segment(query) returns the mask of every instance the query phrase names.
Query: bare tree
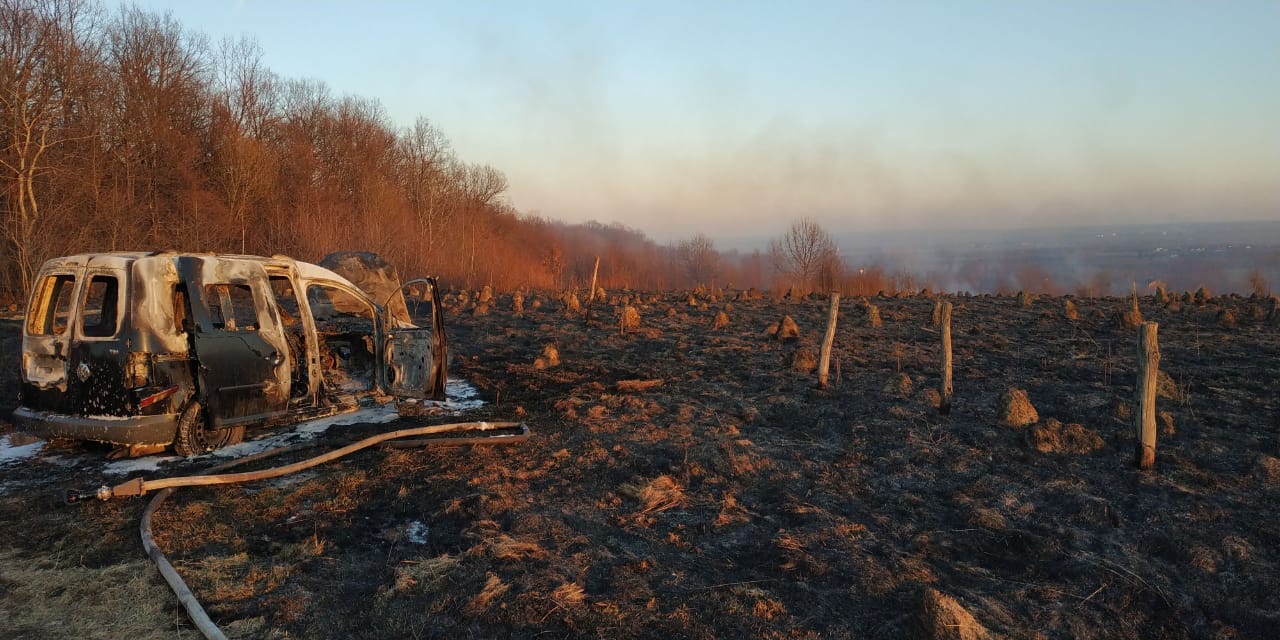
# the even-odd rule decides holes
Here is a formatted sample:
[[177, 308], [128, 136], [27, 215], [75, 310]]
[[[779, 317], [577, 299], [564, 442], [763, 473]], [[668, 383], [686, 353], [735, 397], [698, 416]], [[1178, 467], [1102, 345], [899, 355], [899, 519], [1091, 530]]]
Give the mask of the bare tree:
[[831, 267], [838, 259], [835, 243], [827, 231], [812, 219], [804, 218], [792, 224], [782, 238], [770, 241], [770, 256], [776, 270], [780, 273], [792, 278], [795, 284], [805, 290], [810, 290], [819, 285], [818, 278], [824, 266]]
[[720, 257], [713, 244], [712, 240], [704, 234], [698, 234], [693, 237], [680, 243], [677, 247], [677, 254], [690, 281], [696, 285], [709, 284], [718, 274], [720, 266]]
[[450, 193], [456, 186], [451, 175], [457, 161], [444, 134], [425, 118], [419, 118], [411, 128], [402, 134], [399, 140], [400, 159], [399, 164], [400, 182], [412, 213], [417, 223], [419, 236], [425, 240], [426, 251], [434, 251], [439, 230], [447, 221], [453, 210], [447, 205]]
[[243, 36], [239, 38], [226, 37], [219, 44], [216, 56], [215, 77], [214, 83], [219, 103], [223, 106], [238, 131], [259, 140], [265, 140], [279, 115], [279, 78], [264, 66], [262, 48], [256, 40]]
[[3, 198], [0, 216], [6, 240], [13, 252], [25, 295], [42, 252], [34, 243], [42, 220], [40, 178], [51, 171], [47, 158], [53, 148], [72, 139], [65, 125], [70, 118], [78, 85], [82, 83], [88, 37], [83, 3], [72, 0], [3, 0], [0, 4], [0, 124], [0, 164]]
[[107, 143], [118, 164], [115, 189], [124, 200], [124, 211], [144, 214], [141, 234], [131, 241], [155, 246], [170, 246], [201, 227], [194, 210], [195, 197], [204, 179], [198, 172], [204, 156], [200, 138], [208, 129], [210, 110], [208, 40], [203, 34], [187, 31], [171, 14], [156, 15], [135, 7], [123, 8], [107, 32], [106, 52], [108, 69], [116, 93], [108, 98], [117, 104], [111, 123], [107, 127]]

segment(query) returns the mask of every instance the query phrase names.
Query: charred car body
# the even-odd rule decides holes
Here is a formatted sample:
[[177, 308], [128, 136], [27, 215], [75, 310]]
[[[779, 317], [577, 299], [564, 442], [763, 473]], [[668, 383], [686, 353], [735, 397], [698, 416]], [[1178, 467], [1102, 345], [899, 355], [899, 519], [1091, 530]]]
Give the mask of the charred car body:
[[[388, 300], [377, 300], [334, 271], [281, 256], [263, 257], [159, 252], [83, 254], [50, 260], [43, 265], [32, 292], [23, 329], [20, 401], [13, 420], [21, 431], [46, 438], [68, 438], [137, 446], [172, 444], [178, 454], [190, 456], [241, 441], [246, 427], [291, 422], [336, 413], [390, 397], [411, 402], [444, 398], [447, 356], [441, 307], [434, 279], [426, 279], [431, 309], [431, 326], [416, 327], [405, 314], [387, 311]], [[397, 283], [394, 290], [401, 310], [405, 307]]]

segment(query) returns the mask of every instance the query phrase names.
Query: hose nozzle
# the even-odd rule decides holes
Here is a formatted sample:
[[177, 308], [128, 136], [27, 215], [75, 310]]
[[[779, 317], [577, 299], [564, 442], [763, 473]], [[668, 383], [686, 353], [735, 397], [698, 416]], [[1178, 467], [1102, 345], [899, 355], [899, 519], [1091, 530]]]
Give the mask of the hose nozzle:
[[110, 487], [103, 485], [95, 490], [81, 491], [69, 490], [64, 494], [64, 505], [72, 505], [93, 499], [104, 500], [109, 500], [112, 496], [112, 491]]

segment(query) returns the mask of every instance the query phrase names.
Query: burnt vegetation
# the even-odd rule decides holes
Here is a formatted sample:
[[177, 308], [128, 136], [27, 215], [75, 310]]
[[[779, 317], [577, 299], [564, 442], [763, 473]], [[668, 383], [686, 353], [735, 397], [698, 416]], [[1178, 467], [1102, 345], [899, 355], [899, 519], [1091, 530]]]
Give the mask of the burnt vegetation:
[[[600, 636], [1152, 638], [1266, 637], [1280, 613], [1276, 522], [1268, 506], [1280, 498], [1280, 388], [1273, 365], [1280, 353], [1280, 320], [1270, 299], [1221, 296], [1190, 303], [1139, 296], [1142, 314], [1161, 328], [1160, 445], [1154, 471], [1132, 467], [1136, 332], [1118, 321], [1134, 298], [1075, 299], [1079, 320], [1066, 319], [1061, 299], [951, 295], [955, 377], [951, 412], [938, 413], [939, 341], [932, 296], [898, 296], [841, 302], [830, 383], [820, 390], [811, 369], [792, 366], [798, 351], [816, 352], [828, 311], [826, 301], [700, 294], [615, 293], [574, 314], [547, 293], [530, 292], [517, 316], [507, 295], [498, 293], [486, 314], [473, 314], [479, 296], [449, 297], [456, 372], [480, 387], [489, 403], [471, 417], [528, 420], [536, 438], [519, 447], [370, 451], [283, 483], [182, 491], [155, 519], [156, 535], [212, 615], [234, 637], [309, 637]], [[57, 487], [98, 482], [91, 463], [70, 464], [46, 455], [5, 466], [0, 511], [10, 525], [3, 585], [15, 608], [35, 602], [29, 565], [45, 566], [55, 582], [69, 567], [89, 567], [104, 587], [138, 588], [118, 571], [139, 558], [135, 526], [142, 501], [93, 504], [76, 511], [32, 509]], [[7, 637], [34, 637], [50, 623], [29, 612], [0, 624]], [[333, 428], [323, 446], [352, 441], [395, 424]], [[136, 626], [162, 638], [184, 621], [156, 611]], [[798, 334], [779, 340], [776, 326], [783, 315], [793, 319]], [[638, 309], [640, 325], [618, 331], [626, 308]], [[146, 596], [176, 606], [154, 578]], [[879, 327], [859, 319], [871, 304], [880, 311]], [[53, 451], [91, 462], [94, 450]], [[1216, 321], [1223, 311], [1241, 319], [1228, 330]], [[733, 319], [713, 330], [720, 312]]]

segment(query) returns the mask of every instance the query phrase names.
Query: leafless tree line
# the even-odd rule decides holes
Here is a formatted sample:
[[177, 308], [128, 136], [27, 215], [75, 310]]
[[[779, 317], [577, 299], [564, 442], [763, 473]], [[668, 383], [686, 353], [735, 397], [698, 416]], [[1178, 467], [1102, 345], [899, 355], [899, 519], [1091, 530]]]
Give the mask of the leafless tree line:
[[166, 16], [129, 6], [112, 12], [88, 0], [0, 0], [0, 224], [4, 259], [0, 259], [0, 292], [20, 293], [44, 258], [81, 251], [170, 249], [294, 255], [314, 259], [336, 248], [379, 251], [408, 272], [462, 276], [463, 287], [488, 283], [550, 285], [545, 274], [526, 267], [540, 263], [542, 248], [552, 242], [550, 226], [521, 218], [503, 199], [507, 179], [497, 168], [461, 161], [440, 131], [424, 118], [405, 131], [394, 127], [377, 101], [351, 96], [336, 97], [319, 81], [283, 79], [265, 67], [258, 44], [245, 38], [213, 42]]
[[[600, 285], [609, 288], [658, 289], [681, 287], [793, 288], [801, 292], [840, 290], [849, 296], [929, 286], [909, 274], [889, 274], [879, 267], [849, 268], [828, 233], [812, 220], [798, 220], [764, 252], [720, 252], [705, 234], [666, 247], [623, 225], [567, 224], [518, 212], [505, 198], [507, 180], [499, 169], [458, 158], [444, 133], [423, 117], [407, 128], [394, 126], [376, 99], [333, 95], [321, 81], [282, 78], [264, 66], [262, 49], [251, 39], [212, 40], [166, 16], [130, 6], [109, 10], [94, 0], [0, 0], [0, 303], [22, 297], [40, 263], [51, 257], [89, 251], [165, 249], [288, 255], [313, 261], [336, 249], [367, 250], [382, 254], [406, 275], [436, 274], [456, 288], [587, 287], [595, 258], [600, 257]], [[1017, 281], [1048, 287], [1049, 278], [1031, 272]]]

